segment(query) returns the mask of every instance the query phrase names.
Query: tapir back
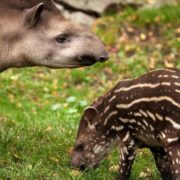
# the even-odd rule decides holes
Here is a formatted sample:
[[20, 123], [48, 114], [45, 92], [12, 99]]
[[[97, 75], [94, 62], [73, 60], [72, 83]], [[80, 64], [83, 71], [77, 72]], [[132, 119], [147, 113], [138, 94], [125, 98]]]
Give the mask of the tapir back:
[[[156, 118], [163, 119], [157, 114], [161, 114], [164, 117], [168, 115], [175, 116], [175, 121], [180, 121], [180, 70], [176, 69], [163, 69], [161, 70], [156, 70], [132, 80], [128, 80], [120, 83], [115, 87], [114, 92], [114, 96], [116, 96], [118, 100], [116, 107], [120, 110], [121, 116], [125, 114], [141, 112], [145, 111], [144, 115], [149, 113], [150, 117], [155, 121]], [[146, 112], [151, 109], [152, 112]]]

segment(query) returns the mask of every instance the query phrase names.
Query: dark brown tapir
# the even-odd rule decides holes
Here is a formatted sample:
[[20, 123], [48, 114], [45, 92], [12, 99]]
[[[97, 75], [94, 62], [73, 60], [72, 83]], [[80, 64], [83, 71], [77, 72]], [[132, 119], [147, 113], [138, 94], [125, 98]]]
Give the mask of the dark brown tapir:
[[91, 65], [98, 61], [101, 62], [108, 60], [108, 54], [103, 44], [96, 35], [87, 30], [64, 19], [53, 0], [0, 0], [0, 72], [11, 67], [17, 67], [44, 66], [54, 68], [72, 68]]

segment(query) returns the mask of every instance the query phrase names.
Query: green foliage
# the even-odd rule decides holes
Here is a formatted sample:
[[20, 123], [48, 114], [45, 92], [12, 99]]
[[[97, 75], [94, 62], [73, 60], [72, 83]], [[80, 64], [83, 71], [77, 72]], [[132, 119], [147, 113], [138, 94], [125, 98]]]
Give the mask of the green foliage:
[[179, 27], [180, 21], [180, 13], [179, 8], [180, 10], [180, 5], [176, 6], [166, 6], [159, 9], [144, 9], [138, 10], [138, 11], [129, 7], [123, 11], [120, 11], [119, 13], [109, 16], [108, 15], [101, 19], [100, 20], [96, 29], [97, 34], [109, 45], [114, 45], [116, 44], [118, 39], [117, 37], [121, 36], [122, 32], [121, 28], [125, 25], [146, 29], [147, 28], [152, 27], [156, 28], [158, 26], [164, 27], [165, 29], [165, 33], [167, 29], [166, 28], [167, 24], [172, 24], [178, 27]]
[[159, 9], [160, 10], [154, 9], [142, 9], [142, 10], [137, 12], [137, 18], [133, 21], [140, 24], [155, 23], [180, 23], [180, 12], [179, 10], [180, 6], [166, 6]]

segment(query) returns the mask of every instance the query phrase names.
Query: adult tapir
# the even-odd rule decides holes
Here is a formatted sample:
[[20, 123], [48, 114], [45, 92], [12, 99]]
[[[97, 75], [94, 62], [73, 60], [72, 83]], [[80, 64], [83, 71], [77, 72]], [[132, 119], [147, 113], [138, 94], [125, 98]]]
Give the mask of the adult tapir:
[[86, 29], [76, 25], [64, 19], [53, 0], [0, 0], [0, 72], [11, 67], [17, 67], [44, 66], [54, 68], [72, 68], [91, 65], [98, 61], [102, 62], [108, 59], [108, 54], [105, 49], [103, 44], [96, 35], [90, 32]]

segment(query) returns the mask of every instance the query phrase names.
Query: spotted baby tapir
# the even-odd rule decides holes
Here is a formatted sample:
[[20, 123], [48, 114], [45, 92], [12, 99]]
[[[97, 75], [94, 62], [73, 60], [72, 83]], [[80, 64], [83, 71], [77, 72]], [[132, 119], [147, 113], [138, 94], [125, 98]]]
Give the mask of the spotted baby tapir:
[[154, 156], [155, 162], [163, 180], [180, 180], [180, 69], [161, 69], [152, 71], [137, 78], [130, 80], [125, 80], [120, 82], [112, 89], [103, 96], [98, 98], [90, 107], [86, 108], [80, 122], [76, 140], [71, 157], [71, 165], [75, 168], [82, 170], [89, 168], [96, 168], [100, 162], [112, 149], [118, 145], [120, 149], [119, 176], [119, 180], [125, 180], [129, 177], [136, 150], [140, 148], [148, 147]]

